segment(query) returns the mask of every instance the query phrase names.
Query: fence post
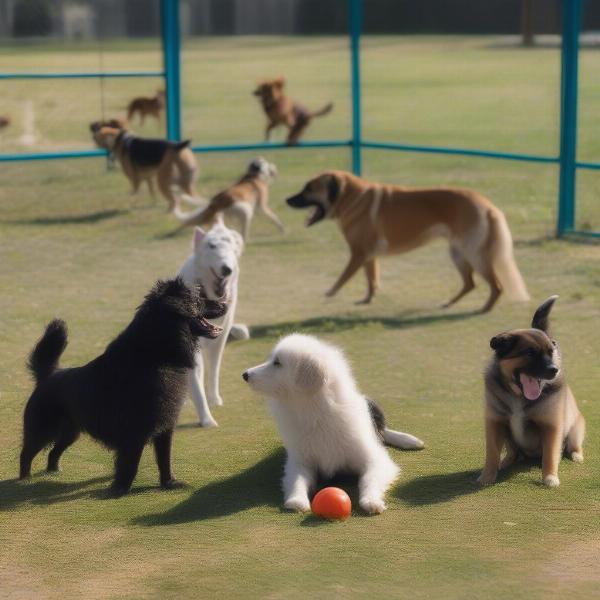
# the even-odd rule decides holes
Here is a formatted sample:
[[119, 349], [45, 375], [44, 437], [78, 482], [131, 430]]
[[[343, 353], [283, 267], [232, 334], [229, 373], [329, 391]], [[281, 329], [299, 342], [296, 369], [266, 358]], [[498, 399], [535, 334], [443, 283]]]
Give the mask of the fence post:
[[581, 21], [582, 0], [562, 0], [562, 40], [561, 63], [561, 107], [560, 130], [560, 163], [559, 202], [557, 232], [557, 237], [573, 230], [575, 225], [576, 175], [577, 127], [578, 64], [579, 36]]
[[166, 114], [167, 136], [170, 140], [177, 141], [181, 139], [181, 115], [180, 80], [180, 39], [179, 16], [179, 0], [161, 0], [160, 6], [161, 12], [161, 26], [163, 57], [163, 68], [165, 75]]
[[361, 112], [361, 91], [360, 68], [360, 42], [362, 18], [362, 0], [349, 0], [350, 26], [351, 64], [352, 108], [352, 138], [351, 142], [352, 152], [352, 170], [354, 174], [361, 175], [362, 169], [361, 153], [362, 149]]

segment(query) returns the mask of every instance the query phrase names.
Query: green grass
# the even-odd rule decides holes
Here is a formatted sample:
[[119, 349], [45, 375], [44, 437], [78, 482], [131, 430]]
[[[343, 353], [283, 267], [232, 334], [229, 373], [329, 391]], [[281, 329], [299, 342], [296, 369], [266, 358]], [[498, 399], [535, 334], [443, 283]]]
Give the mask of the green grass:
[[[266, 597], [275, 598], [334, 597], [495, 598], [593, 597], [600, 582], [597, 567], [600, 533], [598, 320], [600, 316], [600, 251], [597, 244], [553, 240], [557, 179], [555, 167], [486, 160], [365, 151], [365, 174], [373, 179], [417, 185], [447, 184], [476, 187], [506, 212], [514, 234], [518, 261], [535, 302], [560, 293], [553, 319], [571, 384], [588, 424], [585, 464], [560, 463], [561, 487], [550, 491], [539, 485], [540, 469], [536, 464], [517, 469], [494, 486], [481, 490], [473, 483], [483, 460], [482, 377], [490, 336], [506, 328], [527, 325], [535, 305], [501, 303], [491, 315], [469, 316], [486, 298], [483, 286], [448, 313], [435, 308], [460, 285], [442, 242], [383, 262], [383, 288], [371, 307], [353, 307], [365, 288], [359, 275], [332, 301], [322, 295], [343, 267], [348, 250], [332, 222], [304, 230], [302, 214], [287, 209], [282, 201], [322, 168], [347, 168], [350, 154], [343, 149], [266, 153], [280, 168], [270, 202], [291, 230], [283, 237], [258, 217], [243, 259], [238, 319], [251, 325], [253, 339], [227, 346], [221, 383], [225, 406], [214, 411], [219, 429], [196, 429], [193, 409], [186, 404], [175, 439], [174, 470], [190, 486], [182, 491], [160, 492], [151, 452], [146, 450], [132, 495], [119, 500], [102, 500], [112, 469], [111, 455], [86, 437], [65, 454], [62, 473], [47, 477], [40, 456], [31, 482], [15, 482], [22, 409], [32, 385], [24, 367], [26, 356], [48, 320], [59, 315], [69, 322], [71, 340], [62, 364], [75, 365], [95, 357], [125, 324], [155, 279], [173, 274], [189, 252], [188, 235], [164, 239], [173, 226], [162, 201], [155, 206], [144, 196], [131, 208], [123, 174], [105, 171], [102, 159], [3, 165], [0, 175], [0, 421], [0, 595], [19, 598]], [[344, 347], [363, 390], [381, 402], [392, 425], [423, 437], [428, 447], [418, 454], [390, 450], [404, 472], [388, 498], [389, 511], [375, 518], [356, 512], [348, 522], [332, 524], [281, 511], [279, 481], [284, 458], [273, 422], [242, 381], [240, 372], [263, 359], [279, 335], [295, 329], [315, 333]], [[555, 154], [559, 50], [508, 48], [497, 38], [381, 37], [364, 39], [365, 138]], [[260, 138], [264, 122], [250, 93], [256, 78], [285, 72], [295, 95], [314, 107], [333, 98], [336, 111], [312, 126], [309, 138], [348, 137], [348, 52], [345, 38], [271, 39], [221, 38], [186, 44], [184, 51], [184, 131], [198, 143], [250, 141]], [[98, 92], [94, 83], [3, 82], [3, 111], [12, 114], [16, 125], [0, 134], [4, 150], [17, 151], [22, 101], [33, 98], [44, 148], [89, 147], [86, 122], [98, 117]], [[600, 54], [582, 52], [580, 155], [597, 160], [600, 154], [597, 132]], [[93, 68], [98, 55], [83, 46], [77, 53], [41, 48], [16, 53], [0, 48], [0, 70]], [[202, 192], [208, 194], [233, 181], [251, 154], [199, 156]], [[148, 42], [109, 46], [104, 60], [110, 68], [156, 68], [159, 54]], [[579, 174], [580, 222], [600, 227], [598, 174]], [[107, 82], [107, 105], [117, 113], [132, 94], [152, 92], [153, 81]], [[158, 133], [152, 124], [143, 133]]]

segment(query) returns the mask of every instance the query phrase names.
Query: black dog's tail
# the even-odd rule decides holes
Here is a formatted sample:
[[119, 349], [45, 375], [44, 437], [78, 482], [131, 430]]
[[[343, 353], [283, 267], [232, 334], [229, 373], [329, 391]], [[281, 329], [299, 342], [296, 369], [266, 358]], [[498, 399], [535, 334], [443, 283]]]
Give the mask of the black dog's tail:
[[390, 429], [386, 425], [385, 416], [380, 406], [373, 400], [367, 397], [367, 402], [370, 415], [374, 426], [383, 442], [388, 445], [401, 449], [410, 450], [415, 450], [425, 448], [424, 442], [418, 438], [410, 434]]
[[36, 381], [38, 383], [50, 376], [57, 369], [59, 359], [67, 345], [67, 327], [65, 322], [59, 319], [55, 319], [48, 324], [44, 334], [34, 348], [29, 357], [28, 366]]

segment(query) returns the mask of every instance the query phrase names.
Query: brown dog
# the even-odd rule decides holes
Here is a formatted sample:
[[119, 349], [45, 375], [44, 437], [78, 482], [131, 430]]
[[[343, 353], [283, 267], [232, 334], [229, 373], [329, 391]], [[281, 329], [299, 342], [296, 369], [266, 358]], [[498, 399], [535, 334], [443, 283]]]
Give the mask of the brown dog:
[[136, 97], [130, 102], [127, 108], [127, 119], [130, 123], [135, 114], [138, 113], [140, 117], [140, 125], [143, 126], [147, 115], [154, 117], [160, 122], [162, 110], [164, 109], [165, 103], [165, 90], [157, 90], [155, 97]]
[[147, 139], [136, 137], [130, 131], [108, 127], [103, 127], [94, 133], [94, 139], [99, 146], [113, 153], [119, 161], [132, 186], [132, 194], [137, 193], [141, 182], [146, 181], [151, 192], [154, 197], [153, 179], [156, 175], [159, 190], [169, 203], [169, 211], [174, 211], [179, 202], [179, 198], [174, 193], [172, 187], [177, 184], [186, 195], [194, 197], [195, 193], [193, 187], [197, 172], [197, 165], [192, 151], [189, 147], [190, 139], [182, 142], [172, 142], [160, 139]]
[[10, 125], [11, 121], [9, 117], [5, 116], [0, 116], [0, 129], [2, 129]]
[[[559, 486], [558, 467], [563, 450], [575, 462], [583, 462], [582, 445], [585, 433], [585, 420], [579, 411], [574, 397], [565, 380], [561, 367], [561, 355], [556, 341], [550, 338], [548, 316], [557, 296], [551, 296], [537, 310], [532, 321], [532, 329], [518, 329], [499, 334], [491, 339], [490, 344], [495, 353], [485, 375], [485, 416], [486, 450], [485, 466], [478, 480], [482, 484], [492, 484], [496, 479], [498, 471], [511, 465], [520, 455], [542, 458], [542, 474], [544, 485], [551, 487]], [[507, 453], [501, 461], [501, 454], [505, 444]]]
[[285, 125], [288, 129], [287, 145], [295, 145], [313, 118], [328, 114], [333, 109], [333, 104], [329, 103], [318, 111], [312, 112], [303, 106], [295, 102], [283, 92], [285, 79], [281, 77], [273, 80], [266, 80], [260, 83], [253, 93], [260, 98], [261, 105], [268, 119], [264, 140], [269, 141], [272, 129], [280, 125]]
[[232, 186], [220, 192], [211, 199], [207, 207], [199, 209], [190, 214], [183, 214], [176, 211], [176, 216], [184, 221], [179, 230], [188, 226], [210, 224], [214, 222], [217, 215], [221, 213], [234, 218], [240, 223], [241, 232], [245, 242], [248, 238], [250, 224], [256, 208], [275, 224], [281, 232], [285, 232], [285, 227], [281, 221], [268, 205], [268, 188], [278, 172], [274, 164], [270, 163], [262, 157], [258, 157], [249, 164], [246, 173]]
[[379, 271], [378, 256], [403, 253], [418, 247], [435, 237], [442, 236], [449, 239], [451, 256], [463, 280], [463, 289], [443, 306], [451, 306], [474, 288], [473, 273], [478, 272], [490, 286], [490, 296], [481, 311], [490, 311], [503, 291], [516, 300], [529, 299], [525, 286], [513, 257], [511, 233], [502, 212], [483, 196], [473, 191], [447, 188], [415, 189], [373, 183], [343, 171], [331, 171], [322, 174], [308, 182], [300, 193], [287, 200], [288, 205], [294, 208], [315, 207], [306, 224], [310, 226], [329, 216], [336, 220], [350, 248], [351, 254], [350, 261], [326, 296], [332, 296], [362, 267], [365, 271], [368, 283], [368, 293], [361, 303], [369, 303], [378, 287]]

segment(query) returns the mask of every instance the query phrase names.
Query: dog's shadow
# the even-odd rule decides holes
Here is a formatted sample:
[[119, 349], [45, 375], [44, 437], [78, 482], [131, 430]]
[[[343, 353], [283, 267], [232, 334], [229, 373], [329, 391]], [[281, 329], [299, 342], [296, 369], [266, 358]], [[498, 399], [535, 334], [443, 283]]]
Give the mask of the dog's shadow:
[[194, 492], [187, 499], [165, 512], [146, 515], [133, 519], [135, 525], [152, 526], [172, 525], [218, 518], [235, 514], [254, 507], [263, 506], [279, 506], [283, 500], [280, 483], [285, 456], [283, 448], [277, 450], [247, 469], [228, 478], [210, 483]]
[[43, 505], [49, 505], [60, 502], [96, 497], [102, 494], [97, 488], [89, 489], [99, 483], [106, 483], [112, 479], [111, 475], [102, 476], [78, 482], [64, 482], [53, 479], [53, 475], [40, 474], [34, 475], [31, 479], [22, 481], [17, 479], [12, 479], [0, 481], [0, 512], [14, 510], [26, 504]]
[[251, 326], [251, 338], [279, 337], [288, 333], [299, 331], [307, 333], [331, 333], [351, 329], [360, 326], [367, 326], [371, 324], [379, 324], [388, 329], [404, 329], [427, 326], [440, 322], [462, 321], [482, 314], [479, 310], [465, 311], [456, 313], [448, 312], [440, 312], [421, 314], [415, 310], [408, 310], [395, 317], [385, 317], [350, 314], [343, 316], [322, 316], [300, 321], [292, 321]]
[[91, 224], [114, 218], [128, 213], [128, 210], [118, 209], [112, 209], [110, 210], [104, 210], [86, 214], [66, 216], [42, 217], [27, 219], [7, 220], [2, 222], [17, 225], [48, 225]]

